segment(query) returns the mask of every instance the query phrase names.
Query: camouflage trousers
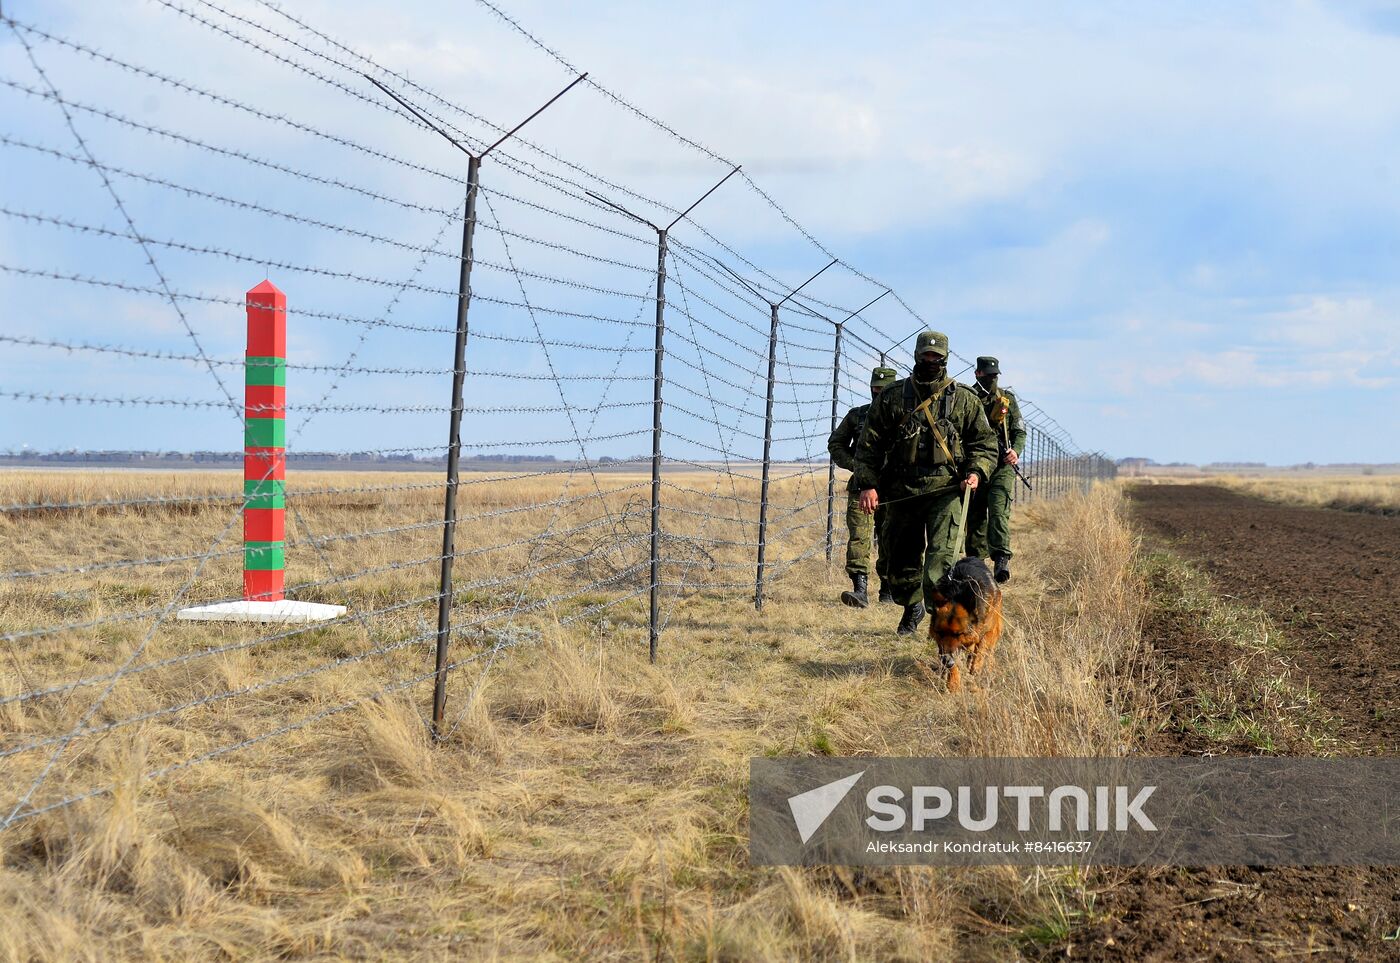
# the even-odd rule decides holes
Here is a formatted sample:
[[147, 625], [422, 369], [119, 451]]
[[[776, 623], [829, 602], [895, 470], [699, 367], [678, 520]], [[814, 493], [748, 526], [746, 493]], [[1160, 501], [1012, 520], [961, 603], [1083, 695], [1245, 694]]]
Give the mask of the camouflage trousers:
[[956, 541], [961, 491], [955, 486], [889, 504], [884, 530], [884, 546], [888, 559], [889, 583], [895, 601], [906, 606], [921, 601], [930, 594], [934, 585], [962, 555]]
[[967, 550], [968, 555], [985, 558], [1012, 557], [1010, 530], [1012, 508], [1017, 480], [1013, 470], [1009, 465], [1003, 465], [993, 473], [988, 483], [978, 488], [969, 507]]
[[845, 563], [846, 576], [861, 574], [869, 576], [872, 550], [877, 545], [875, 571], [882, 583], [888, 578], [888, 555], [884, 542], [883, 528], [887, 513], [886, 507], [880, 506], [873, 515], [864, 513], [859, 506], [860, 492], [848, 493], [846, 513], [846, 523], [848, 534]]

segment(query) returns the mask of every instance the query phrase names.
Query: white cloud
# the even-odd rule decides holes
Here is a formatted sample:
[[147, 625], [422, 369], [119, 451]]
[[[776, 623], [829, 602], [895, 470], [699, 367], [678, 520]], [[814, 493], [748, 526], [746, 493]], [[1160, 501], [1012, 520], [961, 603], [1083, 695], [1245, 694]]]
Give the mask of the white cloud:
[[[1384, 278], [1368, 282], [1346, 257], [1308, 259], [1357, 217], [1400, 207], [1400, 190], [1383, 162], [1400, 148], [1400, 101], [1373, 95], [1400, 82], [1393, 37], [1373, 34], [1325, 6], [1308, 3], [1200, 7], [880, 4], [670, 5], [611, 3], [605, 9], [514, 0], [505, 8], [609, 87], [737, 161], [839, 253], [868, 244], [876, 253], [860, 265], [876, 276], [913, 278], [900, 292], [931, 317], [949, 319], [958, 350], [1007, 354], [1018, 383], [1053, 411], [1082, 403], [1082, 417], [1126, 421], [1201, 394], [1212, 400], [1238, 389], [1265, 396], [1278, 419], [1292, 419], [1329, 389], [1393, 390], [1400, 375], [1400, 290]], [[459, 170], [451, 149], [387, 115], [324, 89], [157, 6], [18, 3], [14, 13], [195, 81], [438, 168]], [[304, 0], [295, 13], [501, 125], [515, 123], [568, 80], [562, 70], [469, 2], [414, 0], [394, 6]], [[99, 101], [109, 94], [134, 116], [432, 204], [455, 203], [457, 187], [315, 143], [285, 127], [246, 119], [175, 91], [124, 78], [103, 89], [104, 67], [48, 51], [66, 91]], [[667, 201], [696, 196], [723, 171], [582, 88], [530, 126], [527, 136], [585, 165]], [[133, 190], [137, 222], [236, 248], [274, 248], [285, 257], [375, 276], [405, 276], [414, 256], [330, 240], [313, 246], [291, 231], [234, 230], [233, 219], [183, 217], [181, 204], [162, 210]], [[800, 276], [812, 252], [736, 182], [705, 203], [703, 221], [778, 273]], [[178, 151], [149, 155], [144, 137], [123, 138], [83, 118], [101, 155], [240, 194], [243, 188], [197, 169], [201, 156]], [[115, 315], [124, 331], [183, 347], [184, 327], [160, 301], [94, 298], [92, 311], [63, 311], [73, 327]], [[294, 183], [270, 202], [417, 241], [426, 224], [395, 220], [381, 208], [316, 211], [314, 192]], [[363, 314], [381, 312], [390, 295], [380, 288], [364, 296], [297, 278], [295, 301]], [[177, 289], [240, 292], [255, 269], [217, 274], [171, 270]], [[1234, 194], [1264, 189], [1280, 224], [1229, 221]], [[295, 331], [298, 355], [337, 360], [336, 328]], [[191, 317], [236, 354], [238, 318], [209, 309]], [[396, 317], [441, 324], [443, 305], [421, 299], [400, 305]], [[152, 284], [144, 263], [107, 261], [94, 271]], [[535, 269], [576, 270], [564, 254], [516, 249]], [[223, 0], [256, 20], [295, 29], [248, 0]], [[21, 200], [61, 213], [71, 198], [55, 185], [52, 196]], [[563, 306], [574, 295], [546, 287], [537, 299]], [[1188, 174], [1204, 198], [1170, 194]], [[426, 273], [436, 287], [454, 283], [435, 260]], [[394, 351], [407, 340], [376, 336], [370, 350]], [[1164, 224], [1193, 203], [1202, 206], [1181, 228]], [[102, 204], [71, 203], [112, 224]], [[1288, 234], [1297, 248], [1280, 254], [1277, 234]], [[488, 185], [508, 180], [497, 166]]]
[[1311, 295], [1299, 299], [1297, 307], [1274, 313], [1267, 333], [1270, 337], [1304, 348], [1327, 348], [1340, 344], [1373, 351], [1393, 352], [1400, 349], [1400, 309], [1384, 307], [1371, 297]]

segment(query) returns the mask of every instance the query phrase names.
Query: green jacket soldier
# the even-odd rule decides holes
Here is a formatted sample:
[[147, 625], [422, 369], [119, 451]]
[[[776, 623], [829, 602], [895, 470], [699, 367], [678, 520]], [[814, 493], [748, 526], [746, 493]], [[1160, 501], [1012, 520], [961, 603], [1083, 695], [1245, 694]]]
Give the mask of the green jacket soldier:
[[1010, 561], [1013, 555], [1010, 536], [1011, 513], [1017, 482], [1014, 469], [1026, 441], [1026, 429], [1014, 392], [998, 385], [1000, 371], [998, 358], [980, 355], [977, 360], [974, 387], [990, 425], [997, 436], [999, 455], [998, 465], [985, 486], [980, 487], [975, 493], [969, 509], [968, 532], [968, 554], [993, 559], [996, 582], [1005, 582], [1011, 578]]
[[[863, 608], [869, 604], [867, 592], [872, 545], [882, 538], [880, 534], [887, 511], [882, 507], [877, 509], [873, 516], [860, 510], [860, 491], [854, 487], [854, 474], [847, 485], [846, 523], [848, 531], [845, 570], [852, 583], [852, 590], [841, 593], [841, 601], [848, 606]], [[855, 452], [866, 421], [870, 404], [852, 407], [828, 438], [828, 449], [832, 461], [837, 467], [854, 472], [856, 468]], [[882, 545], [877, 554], [876, 573], [879, 579], [879, 600], [893, 601], [887, 581], [888, 557]], [[872, 400], [877, 399], [881, 390], [896, 380], [897, 372], [890, 368], [878, 367], [873, 370], [870, 384]]]
[[914, 373], [886, 388], [871, 405], [857, 451], [854, 484], [861, 492], [861, 509], [873, 513], [882, 501], [889, 503], [882, 548], [888, 554], [890, 583], [894, 600], [905, 607], [897, 632], [904, 634], [915, 632], [925, 613], [923, 598], [963, 552], [957, 533], [962, 490], [974, 490], [996, 470], [997, 439], [974, 392], [947, 377], [948, 340], [942, 332], [924, 331], [917, 338]]

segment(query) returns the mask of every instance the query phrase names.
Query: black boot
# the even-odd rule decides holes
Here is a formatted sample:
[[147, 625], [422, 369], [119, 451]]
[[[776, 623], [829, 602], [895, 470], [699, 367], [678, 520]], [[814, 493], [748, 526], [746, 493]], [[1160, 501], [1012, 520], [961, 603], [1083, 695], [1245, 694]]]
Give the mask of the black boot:
[[892, 603], [895, 601], [891, 590], [885, 582], [881, 580], [878, 596], [878, 601], [882, 603]]
[[1010, 580], [1011, 574], [1009, 565], [1010, 559], [1008, 556], [999, 556], [994, 559], [994, 578], [997, 583], [1004, 583]]
[[868, 606], [867, 585], [867, 574], [855, 574], [851, 576], [853, 589], [840, 594], [842, 603], [848, 606], [858, 608], [864, 608]]
[[905, 606], [903, 616], [897, 628], [897, 634], [902, 635], [913, 634], [918, 628], [926, 612], [924, 605], [921, 601]]

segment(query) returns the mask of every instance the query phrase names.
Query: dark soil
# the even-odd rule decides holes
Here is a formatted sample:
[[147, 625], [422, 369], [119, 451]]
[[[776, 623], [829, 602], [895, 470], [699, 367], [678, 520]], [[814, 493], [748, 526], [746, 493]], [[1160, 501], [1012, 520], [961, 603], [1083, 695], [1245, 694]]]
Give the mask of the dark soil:
[[[1161, 485], [1130, 488], [1134, 518], [1149, 543], [1186, 559], [1209, 576], [1218, 593], [1266, 611], [1287, 636], [1291, 684], [1311, 687], [1321, 711], [1337, 719], [1338, 735], [1358, 753], [1391, 753], [1400, 729], [1400, 519], [1284, 505], [1243, 496], [1215, 486]], [[1352, 960], [1400, 960], [1400, 869], [1211, 867], [1202, 869], [1100, 870], [1089, 879], [1096, 896], [1088, 921], [1046, 955], [1046, 959], [1246, 961], [1309, 958]], [[1239, 658], [1228, 642], [1212, 638], [1186, 613], [1157, 609], [1144, 627], [1162, 677], [1160, 692], [1187, 694], [1206, 681], [1212, 666]], [[1252, 752], [1250, 745], [1215, 742], [1189, 727], [1167, 726], [1142, 748], [1153, 755]]]
[[1220, 592], [1267, 611], [1293, 643], [1289, 653], [1326, 710], [1341, 720], [1339, 736], [1369, 752], [1392, 753], [1400, 740], [1400, 519], [1277, 504], [1205, 485], [1156, 485], [1131, 488], [1134, 516], [1143, 530], [1208, 574]]

